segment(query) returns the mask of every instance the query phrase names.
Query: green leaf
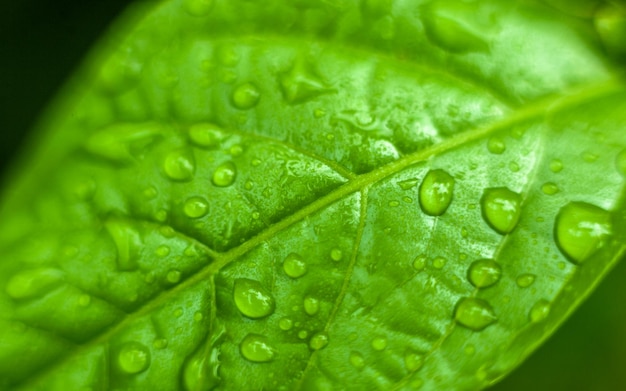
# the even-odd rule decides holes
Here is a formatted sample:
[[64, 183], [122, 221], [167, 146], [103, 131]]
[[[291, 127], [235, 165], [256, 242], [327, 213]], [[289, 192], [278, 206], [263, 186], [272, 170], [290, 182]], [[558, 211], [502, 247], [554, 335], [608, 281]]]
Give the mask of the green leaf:
[[481, 389], [504, 377], [556, 329], [626, 251], [625, 179], [626, 175], [626, 90], [610, 53], [619, 53], [620, 7], [594, 15], [586, 5], [445, 1], [244, 1], [172, 0], [131, 9], [98, 47], [50, 111], [3, 195], [0, 223], [0, 388], [31, 390], [101, 389], [184, 389], [188, 390]]

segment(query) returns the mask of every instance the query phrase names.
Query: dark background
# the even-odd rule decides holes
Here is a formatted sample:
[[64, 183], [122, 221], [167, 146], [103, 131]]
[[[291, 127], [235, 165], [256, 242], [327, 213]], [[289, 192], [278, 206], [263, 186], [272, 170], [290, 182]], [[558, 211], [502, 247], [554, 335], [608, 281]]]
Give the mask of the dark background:
[[[89, 48], [128, 2], [115, 0], [3, 0], [0, 6], [0, 168], [5, 169], [15, 155], [20, 143], [46, 105], [76, 67]], [[593, 295], [551, 339], [533, 354], [527, 362], [492, 390], [505, 391], [559, 391], [582, 390], [599, 391], [626, 390], [626, 262], [621, 262]]]

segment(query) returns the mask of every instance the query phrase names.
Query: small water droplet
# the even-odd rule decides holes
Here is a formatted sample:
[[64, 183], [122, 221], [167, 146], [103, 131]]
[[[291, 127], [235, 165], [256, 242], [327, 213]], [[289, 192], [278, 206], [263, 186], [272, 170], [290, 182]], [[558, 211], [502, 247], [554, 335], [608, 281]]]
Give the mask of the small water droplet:
[[452, 200], [455, 181], [453, 177], [445, 171], [440, 169], [436, 169], [428, 172], [419, 188], [419, 201], [423, 211], [427, 214], [433, 216], [440, 216], [447, 210]]
[[465, 298], [461, 298], [457, 304], [454, 317], [457, 323], [474, 331], [480, 331], [492, 324], [497, 320], [495, 313], [491, 305], [487, 301], [480, 299], [467, 297]]
[[146, 199], [155, 199], [158, 194], [158, 192], [156, 188], [152, 186], [148, 187], [149, 188], [144, 189], [143, 194]]
[[427, 257], [423, 254], [419, 255], [418, 255], [413, 262], [413, 266], [417, 271], [421, 271], [425, 268], [427, 259]]
[[589, 151], [585, 152], [584, 152], [582, 156], [584, 161], [588, 163], [592, 163], [596, 161], [599, 157], [599, 155]]
[[555, 159], [551, 161], [550, 166], [550, 170], [555, 173], [557, 173], [561, 172], [563, 168], [563, 164], [561, 160], [557, 159]]
[[468, 356], [472, 356], [475, 354], [476, 350], [474, 345], [468, 344], [464, 349], [464, 353]]
[[531, 309], [529, 313], [529, 318], [531, 322], [536, 323], [540, 322], [546, 319], [550, 312], [550, 304], [547, 300], [543, 299], [535, 303]]
[[17, 300], [22, 299], [28, 299], [42, 296], [59, 286], [62, 282], [63, 278], [62, 272], [56, 269], [48, 268], [38, 268], [35, 269], [23, 271], [11, 277], [8, 282], [5, 288], [6, 293], [12, 298]]
[[251, 362], [262, 363], [273, 361], [277, 353], [275, 348], [271, 344], [267, 337], [257, 334], [248, 334], [242, 341], [240, 344], [240, 351], [243, 357]]
[[218, 166], [215, 170], [212, 177], [212, 182], [215, 186], [222, 187], [226, 187], [232, 185], [236, 179], [237, 171], [235, 164], [229, 161]]
[[626, 177], [626, 149], [624, 149], [617, 155], [615, 163], [617, 168], [618, 172], [625, 177]]
[[415, 372], [422, 368], [424, 360], [422, 355], [415, 352], [410, 351], [405, 354], [404, 358], [404, 362], [406, 369], [410, 372]]
[[250, 83], [246, 83], [237, 87], [234, 91], [232, 97], [232, 101], [235, 107], [243, 110], [252, 108], [257, 105], [261, 95], [259, 90], [254, 84]]
[[283, 269], [288, 276], [292, 278], [298, 278], [303, 276], [307, 271], [307, 266], [302, 257], [295, 253], [290, 253], [285, 259], [283, 263]]
[[433, 267], [437, 269], [441, 269], [445, 266], [446, 262], [446, 259], [443, 257], [439, 256], [434, 259], [433, 260]]
[[156, 349], [163, 349], [167, 347], [168, 345], [168, 340], [164, 338], [158, 338], [153, 341], [153, 347]]
[[363, 357], [360, 353], [356, 352], [351, 352], [349, 359], [350, 364], [355, 367], [355, 368], [360, 370], [364, 368], [365, 366], [365, 361]]
[[149, 367], [151, 358], [150, 352], [147, 347], [140, 343], [136, 342], [128, 342], [123, 345], [117, 356], [117, 364], [122, 371], [129, 374], [137, 374], [143, 372]]
[[236, 306], [242, 314], [250, 318], [256, 319], [265, 317], [273, 313], [275, 306], [274, 300], [267, 290], [263, 287], [259, 281], [242, 278], [235, 280], [234, 284], [233, 295]]
[[191, 218], [199, 218], [205, 216], [208, 212], [208, 202], [204, 198], [195, 196], [197, 197], [191, 197], [186, 200], [184, 204], [183, 208], [185, 215]]
[[87, 294], [83, 294], [79, 296], [78, 302], [79, 306], [84, 307], [86, 307], [90, 305], [91, 301], [91, 296]]
[[567, 256], [569, 260], [576, 264], [582, 263], [605, 244], [607, 238], [611, 233], [611, 217], [609, 212], [594, 205], [582, 202], [571, 202], [560, 209], [555, 222], [555, 234], [557, 243], [562, 252]]
[[214, 124], [208, 123], [199, 123], [191, 126], [188, 131], [188, 136], [192, 143], [199, 147], [206, 148], [214, 148], [220, 145], [220, 143], [226, 136], [226, 135], [221, 128]]
[[496, 231], [501, 234], [508, 234], [515, 228], [519, 220], [521, 212], [521, 195], [501, 186], [500, 188], [490, 188], [485, 190], [481, 200], [481, 204], [483, 216], [488, 224]]
[[311, 316], [315, 315], [319, 312], [320, 304], [318, 299], [310, 296], [307, 296], [304, 300], [304, 309], [307, 314]]
[[279, 328], [284, 331], [288, 331], [288, 330], [292, 329], [293, 325], [293, 321], [289, 318], [281, 318], [279, 321]]
[[199, 322], [201, 322], [203, 320], [204, 316], [200, 311], [194, 313], [194, 321]]
[[331, 259], [336, 262], [337, 262], [341, 261], [343, 257], [343, 251], [337, 248], [335, 248], [331, 250], [330, 255]]
[[310, 338], [309, 345], [312, 350], [318, 350], [322, 349], [328, 345], [329, 339], [328, 334], [325, 332], [320, 332], [315, 334]]
[[521, 288], [526, 288], [530, 286], [534, 283], [536, 276], [532, 274], [523, 274], [519, 276], [518, 276], [516, 280], [517, 285]]
[[517, 162], [513, 162], [513, 161], [509, 163], [509, 170], [512, 172], [519, 172], [521, 168], [519, 164]]
[[409, 190], [415, 187], [419, 182], [420, 181], [416, 178], [410, 178], [412, 179], [408, 179], [398, 182], [398, 184], [402, 190]]
[[389, 201], [388, 205], [391, 207], [396, 207], [400, 205], [401, 204], [397, 201]]
[[559, 192], [559, 189], [557, 185], [551, 182], [548, 182], [542, 185], [542, 192], [547, 195], [553, 195]]
[[200, 17], [208, 15], [212, 8], [213, 4], [213, 0], [185, 0], [184, 4], [184, 8], [187, 13], [192, 16], [196, 17]]
[[308, 332], [305, 330], [300, 330], [297, 335], [298, 335], [298, 338], [305, 340], [308, 336]]
[[492, 137], [488, 140], [487, 147], [489, 151], [490, 152], [494, 154], [502, 154], [506, 149], [506, 145], [503, 140], [498, 137]]
[[166, 175], [171, 179], [177, 181], [187, 181], [193, 178], [195, 171], [195, 162], [192, 152], [185, 150], [176, 150], [169, 153], [165, 158], [163, 162], [163, 169]]
[[371, 341], [371, 345], [374, 350], [381, 351], [385, 350], [387, 346], [387, 339], [383, 337], [376, 337]]
[[468, 279], [476, 288], [485, 288], [493, 285], [500, 280], [502, 272], [500, 265], [495, 261], [491, 259], [483, 259], [473, 262], [470, 266], [468, 272]]
[[181, 278], [181, 272], [178, 270], [171, 270], [167, 273], [166, 277], [166, 281], [171, 284], [175, 284], [179, 282]]
[[155, 255], [156, 255], [161, 258], [163, 258], [170, 254], [170, 249], [169, 247], [165, 245], [160, 245], [155, 251]]

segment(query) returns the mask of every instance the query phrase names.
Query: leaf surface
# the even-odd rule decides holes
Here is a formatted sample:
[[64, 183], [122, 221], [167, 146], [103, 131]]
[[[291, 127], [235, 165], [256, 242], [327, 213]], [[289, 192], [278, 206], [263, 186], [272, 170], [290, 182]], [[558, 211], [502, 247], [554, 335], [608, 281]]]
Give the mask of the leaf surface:
[[113, 29], [50, 112], [20, 170], [4, 193], [0, 230], [0, 388], [25, 390], [106, 389], [334, 390], [481, 389], [511, 371], [565, 319], [625, 251], [626, 89], [599, 41], [588, 21], [533, 3], [423, 1], [243, 1], [170, 0], [149, 7], [139, 6]]

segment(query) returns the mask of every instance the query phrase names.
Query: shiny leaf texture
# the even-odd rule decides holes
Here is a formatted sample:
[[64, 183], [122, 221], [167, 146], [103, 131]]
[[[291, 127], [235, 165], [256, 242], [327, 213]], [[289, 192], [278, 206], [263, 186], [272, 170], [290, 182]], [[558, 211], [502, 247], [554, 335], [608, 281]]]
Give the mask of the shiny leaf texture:
[[625, 252], [626, 90], [609, 53], [619, 53], [619, 9], [526, 2], [381, 0], [306, 1], [170, 0], [154, 5], [136, 5], [104, 39], [49, 113], [4, 194], [0, 216], [0, 379], [1, 389], [307, 390], [460, 390], [485, 388], [510, 372], [565, 319]]

